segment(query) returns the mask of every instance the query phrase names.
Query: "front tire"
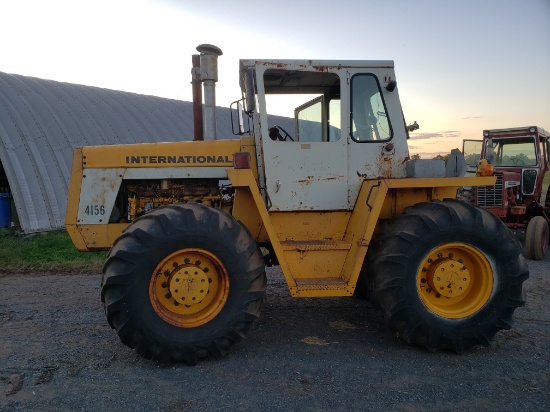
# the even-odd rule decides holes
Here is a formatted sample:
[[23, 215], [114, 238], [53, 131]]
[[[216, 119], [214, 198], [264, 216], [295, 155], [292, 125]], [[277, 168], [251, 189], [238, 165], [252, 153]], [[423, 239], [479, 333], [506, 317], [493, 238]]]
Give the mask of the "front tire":
[[165, 362], [183, 361], [192, 364], [207, 356], [223, 356], [233, 344], [242, 340], [259, 314], [266, 287], [266, 279], [262, 255], [255, 241], [245, 227], [224, 211], [196, 203], [168, 205], [155, 210], [134, 221], [114, 243], [103, 269], [102, 296], [109, 325], [116, 329], [121, 341], [145, 358], [155, 358]]
[[500, 220], [487, 211], [449, 198], [443, 202], [420, 203], [405, 209], [404, 213], [391, 219], [384, 233], [374, 240], [369, 248], [363, 272], [371, 298], [381, 310], [387, 324], [396, 329], [407, 342], [424, 346], [430, 350], [451, 349], [458, 353], [478, 344], [489, 345], [498, 330], [511, 328], [514, 309], [523, 305], [522, 283], [528, 278], [528, 271], [519, 244]]

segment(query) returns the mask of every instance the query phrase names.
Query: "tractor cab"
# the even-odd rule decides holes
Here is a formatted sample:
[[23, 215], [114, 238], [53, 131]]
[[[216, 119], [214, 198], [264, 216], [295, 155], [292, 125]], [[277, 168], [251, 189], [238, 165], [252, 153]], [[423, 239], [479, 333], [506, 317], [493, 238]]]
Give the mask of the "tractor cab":
[[[360, 61], [264, 60], [240, 60], [241, 83], [245, 111], [250, 116], [256, 149], [259, 179], [265, 186], [264, 196], [268, 197], [273, 211], [326, 210], [352, 210], [363, 179], [406, 177], [405, 162], [408, 156], [407, 135], [397, 89], [392, 61]], [[267, 113], [284, 116], [289, 120], [281, 124], [269, 124]]]

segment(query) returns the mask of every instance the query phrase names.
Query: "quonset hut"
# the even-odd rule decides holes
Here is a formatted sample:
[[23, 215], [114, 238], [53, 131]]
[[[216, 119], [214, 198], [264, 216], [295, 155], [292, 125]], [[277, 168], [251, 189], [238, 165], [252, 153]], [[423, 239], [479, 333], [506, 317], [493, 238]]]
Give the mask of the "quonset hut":
[[[0, 72], [0, 227], [14, 225], [26, 233], [56, 229], [64, 226], [68, 187], [74, 147], [82, 146], [193, 140], [193, 103], [94, 87], [59, 82]], [[218, 139], [233, 138], [229, 108], [217, 108]], [[272, 116], [273, 122], [285, 125], [293, 121], [287, 118]]]

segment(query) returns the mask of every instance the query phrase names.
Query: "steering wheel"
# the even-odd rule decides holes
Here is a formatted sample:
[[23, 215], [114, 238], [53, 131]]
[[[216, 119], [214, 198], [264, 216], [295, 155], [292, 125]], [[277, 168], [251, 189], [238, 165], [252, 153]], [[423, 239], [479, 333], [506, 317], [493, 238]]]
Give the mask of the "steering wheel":
[[[286, 141], [288, 137], [291, 141], [295, 141], [294, 140], [286, 130], [285, 130], [280, 126], [276, 125], [270, 128], [269, 129], [269, 137], [273, 140]], [[283, 132], [284, 136], [280, 133]]]
[[517, 157], [511, 157], [510, 160], [513, 164], [514, 165], [525, 165], [525, 162], [521, 159]]

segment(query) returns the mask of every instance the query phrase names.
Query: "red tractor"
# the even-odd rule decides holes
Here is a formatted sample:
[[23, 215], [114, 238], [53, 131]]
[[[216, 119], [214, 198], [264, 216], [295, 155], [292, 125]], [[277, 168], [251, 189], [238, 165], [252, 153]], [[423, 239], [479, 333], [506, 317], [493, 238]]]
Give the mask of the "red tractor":
[[463, 151], [468, 166], [478, 165], [478, 175], [491, 173], [498, 178], [494, 187], [472, 187], [473, 195], [469, 198], [478, 206], [484, 208], [501, 218], [510, 229], [525, 229], [525, 254], [527, 258], [537, 260], [544, 259], [550, 239], [549, 233], [550, 215], [550, 175], [549, 171], [550, 134], [540, 127], [523, 127], [519, 128], [484, 130], [482, 140], [464, 140]]

